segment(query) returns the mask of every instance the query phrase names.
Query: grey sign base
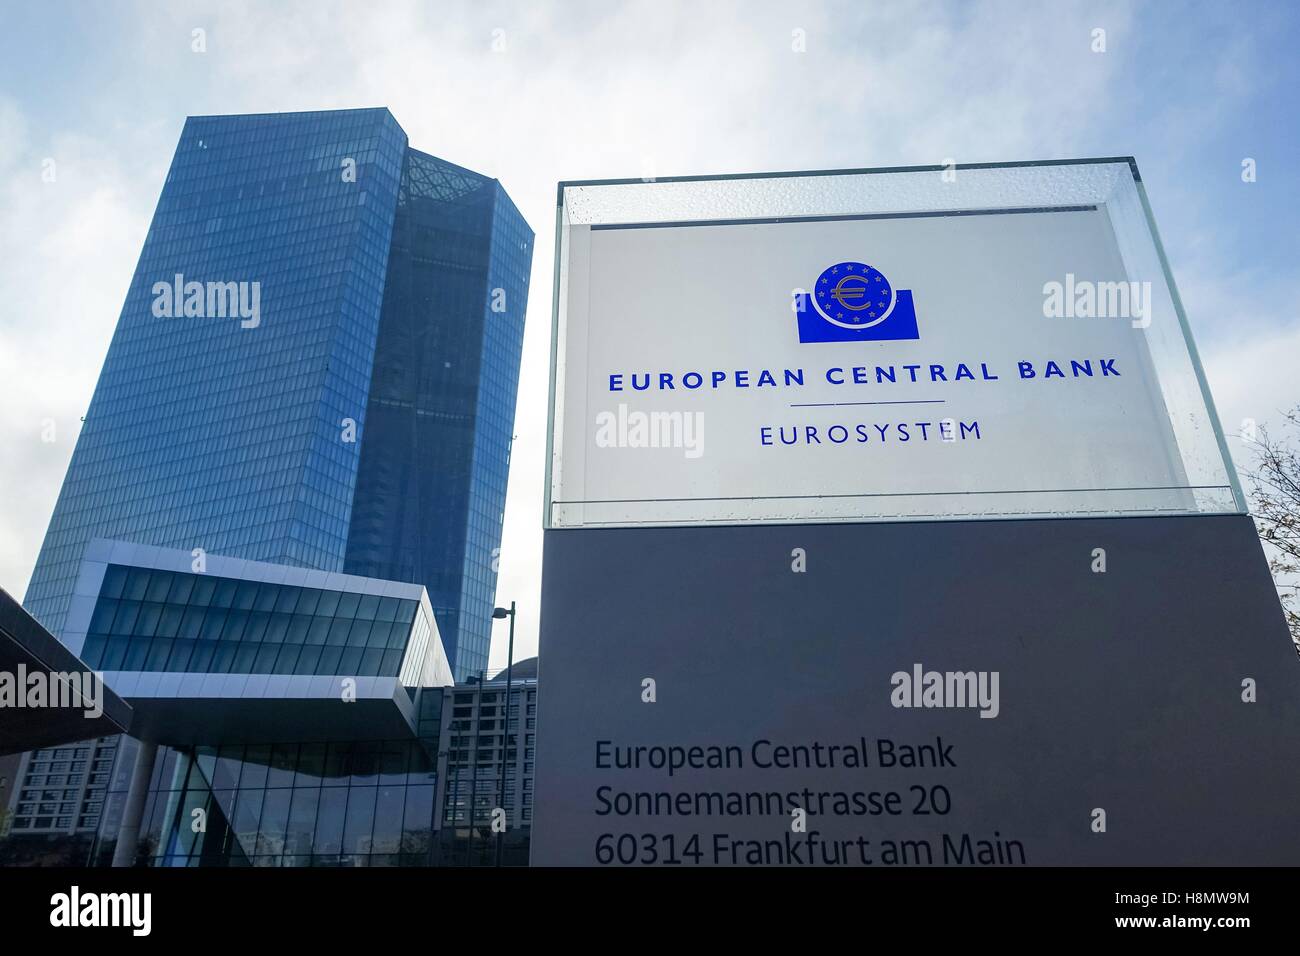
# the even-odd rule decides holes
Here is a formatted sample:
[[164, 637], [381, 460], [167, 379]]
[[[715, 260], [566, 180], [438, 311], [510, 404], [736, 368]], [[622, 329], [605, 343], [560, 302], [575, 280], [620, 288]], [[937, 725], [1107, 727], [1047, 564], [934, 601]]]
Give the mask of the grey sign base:
[[[1250, 518], [1207, 517], [546, 531], [541, 625], [537, 767], [532, 857], [533, 865], [1227, 865], [1300, 864], [1300, 668]], [[891, 675], [915, 671], [998, 674], [997, 717], [980, 717], [980, 706], [904, 707]], [[964, 679], [946, 680], [929, 702], [955, 703]], [[1106, 571], [1093, 571], [1102, 548]], [[761, 766], [791, 761], [820, 766]]]

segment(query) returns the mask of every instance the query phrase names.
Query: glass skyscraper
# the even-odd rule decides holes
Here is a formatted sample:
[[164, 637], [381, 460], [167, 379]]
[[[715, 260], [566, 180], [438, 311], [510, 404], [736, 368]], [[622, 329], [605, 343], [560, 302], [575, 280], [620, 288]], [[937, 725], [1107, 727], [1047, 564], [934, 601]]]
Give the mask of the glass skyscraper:
[[[386, 108], [322, 112], [194, 117], [186, 121], [27, 592], [25, 607], [52, 632], [63, 639], [86, 550], [98, 538], [285, 566], [423, 585], [456, 680], [486, 668], [533, 236], [499, 182], [409, 148], [406, 135]], [[96, 832], [113, 741], [95, 743], [95, 782], [83, 757], [79, 807], [33, 818], [28, 832]], [[367, 645], [342, 650], [333, 673], [363, 673], [339, 668], [349, 653], [387, 673], [393, 648]], [[286, 663], [273, 662], [256, 657], [243, 669], [257, 673], [331, 673]], [[110, 630], [85, 646], [105, 669], [120, 643]], [[26, 761], [18, 784], [51, 760], [75, 766], [71, 747]], [[174, 670], [159, 644], [132, 666], [144, 671]]]
[[56, 636], [61, 632], [84, 548], [98, 537], [425, 584], [457, 678], [479, 672], [486, 663], [533, 238], [529, 228], [498, 182], [409, 148], [406, 135], [386, 108], [326, 112], [194, 117], [187, 119], [23, 604]]
[[497, 182], [413, 149], [406, 150], [387, 268], [387, 280], [365, 416], [367, 438], [362, 442], [344, 564], [346, 573], [425, 584], [458, 680], [486, 668], [511, 442], [533, 235]]

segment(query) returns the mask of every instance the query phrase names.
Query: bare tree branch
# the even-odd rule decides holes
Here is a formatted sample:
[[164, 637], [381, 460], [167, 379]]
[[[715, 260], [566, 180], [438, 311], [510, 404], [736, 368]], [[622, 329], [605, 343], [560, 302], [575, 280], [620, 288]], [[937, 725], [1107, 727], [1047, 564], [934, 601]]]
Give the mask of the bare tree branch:
[[[1272, 438], [1264, 428], [1260, 428], [1256, 437], [1248, 441], [1253, 447], [1256, 458], [1255, 466], [1246, 473], [1250, 486], [1251, 513], [1266, 551], [1292, 638], [1300, 654], [1300, 510], [1300, 450], [1282, 440]], [[1294, 432], [1294, 438], [1300, 438], [1300, 404], [1284, 414], [1283, 431]]]

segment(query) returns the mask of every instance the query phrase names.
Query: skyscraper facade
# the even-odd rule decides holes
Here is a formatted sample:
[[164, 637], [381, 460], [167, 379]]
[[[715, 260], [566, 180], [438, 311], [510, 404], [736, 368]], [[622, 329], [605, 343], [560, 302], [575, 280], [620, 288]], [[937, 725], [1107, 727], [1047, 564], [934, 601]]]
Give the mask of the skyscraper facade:
[[[533, 236], [499, 182], [409, 148], [406, 134], [386, 108], [322, 112], [191, 117], [186, 121], [23, 604], [53, 634], [62, 638], [86, 547], [98, 538], [319, 570], [424, 585], [457, 680], [486, 667]], [[97, 829], [97, 814], [76, 813], [78, 829]], [[60, 832], [69, 814], [51, 814], [47, 832]], [[40, 756], [72, 765], [73, 753], [41, 752]]]
[[526, 298], [533, 235], [497, 182], [410, 148], [405, 155], [369, 394], [344, 566], [346, 573], [425, 584], [459, 680], [486, 668], [522, 341], [522, 311]]
[[406, 135], [386, 108], [308, 113], [191, 117], [185, 125], [23, 604], [56, 636], [62, 629], [80, 560], [90, 539], [101, 537], [425, 584], [458, 678], [485, 668], [533, 235], [498, 182], [408, 148]]

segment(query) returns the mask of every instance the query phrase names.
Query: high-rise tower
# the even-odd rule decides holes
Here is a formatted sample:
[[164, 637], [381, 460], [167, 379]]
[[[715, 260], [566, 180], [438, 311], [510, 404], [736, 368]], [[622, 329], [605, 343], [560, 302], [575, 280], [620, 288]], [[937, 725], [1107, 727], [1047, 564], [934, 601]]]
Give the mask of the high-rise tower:
[[25, 606], [56, 635], [61, 631], [85, 546], [99, 537], [418, 583], [426, 585], [457, 677], [485, 668], [532, 249], [532, 233], [498, 182], [409, 148], [405, 134], [386, 108], [306, 113], [191, 117], [185, 125], [26, 596]]
[[[191, 117], [186, 121], [28, 589], [24, 605], [57, 637], [63, 632], [88, 544], [105, 539], [423, 585], [458, 680], [486, 668], [532, 249], [533, 234], [497, 181], [409, 148], [406, 134], [386, 108], [321, 112]], [[94, 744], [94, 755], [62, 747], [24, 761], [16, 789], [45, 787], [53, 772], [82, 797], [25, 821], [27, 833], [93, 832], [114, 747], [111, 737]]]

